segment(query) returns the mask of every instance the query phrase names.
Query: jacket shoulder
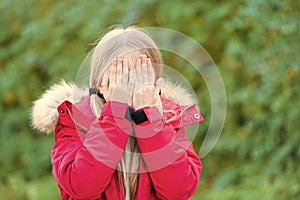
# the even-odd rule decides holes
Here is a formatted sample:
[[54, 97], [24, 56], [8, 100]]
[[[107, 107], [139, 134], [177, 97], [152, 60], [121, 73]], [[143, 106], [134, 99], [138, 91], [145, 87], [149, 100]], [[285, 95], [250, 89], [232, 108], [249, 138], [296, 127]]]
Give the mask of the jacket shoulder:
[[88, 91], [81, 89], [72, 83], [68, 83], [63, 80], [59, 83], [54, 85], [44, 92], [38, 100], [34, 101], [31, 112], [31, 125], [36, 131], [42, 132], [51, 133], [56, 125], [58, 120], [58, 116], [57, 107], [65, 101], [68, 101], [72, 103], [76, 103], [82, 100], [86, 96], [88, 95]]

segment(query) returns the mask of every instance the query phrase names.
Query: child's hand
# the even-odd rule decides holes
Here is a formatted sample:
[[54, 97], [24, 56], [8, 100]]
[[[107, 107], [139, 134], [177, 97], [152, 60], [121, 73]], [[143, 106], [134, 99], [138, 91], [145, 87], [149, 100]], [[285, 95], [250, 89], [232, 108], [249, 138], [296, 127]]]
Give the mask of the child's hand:
[[135, 109], [139, 109], [148, 106], [157, 106], [160, 110], [162, 105], [159, 94], [160, 86], [158, 83], [155, 83], [155, 75], [154, 70], [152, 66], [150, 58], [149, 57], [148, 59], [146, 55], [143, 55], [142, 58], [138, 58], [137, 61], [135, 69], [134, 69], [130, 71], [134, 71], [134, 76], [135, 84], [133, 96], [133, 106]]
[[111, 101], [115, 101], [125, 103], [130, 103], [134, 84], [133, 76], [129, 76], [128, 69], [128, 62], [127, 60], [122, 58], [123, 57], [117, 57], [119, 58], [113, 60], [111, 67], [110, 65], [110, 70], [109, 72], [104, 74], [102, 81], [101, 86], [99, 90], [103, 95], [106, 101], [106, 102]]

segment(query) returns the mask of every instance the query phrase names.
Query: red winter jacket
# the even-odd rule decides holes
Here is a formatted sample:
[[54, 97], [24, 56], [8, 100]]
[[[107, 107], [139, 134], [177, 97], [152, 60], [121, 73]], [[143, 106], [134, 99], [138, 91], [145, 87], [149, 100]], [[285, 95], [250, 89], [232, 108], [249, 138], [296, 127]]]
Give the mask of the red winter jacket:
[[168, 120], [173, 116], [172, 112], [164, 112], [163, 117], [156, 107], [147, 107], [143, 108], [148, 120], [138, 125], [124, 118], [127, 105], [119, 102], [109, 102], [104, 104], [100, 118], [95, 118], [89, 106], [89, 97], [86, 97], [78, 103], [73, 104], [66, 100], [57, 107], [58, 114], [58, 118], [54, 132], [55, 136], [55, 143], [51, 153], [53, 168], [53, 174], [59, 186], [62, 199], [67, 200], [83, 199], [90, 200], [113, 200], [124, 199], [124, 191], [120, 179], [120, 173], [116, 168], [122, 157], [130, 130], [133, 129], [139, 147], [142, 154], [142, 158], [140, 164], [140, 172], [136, 194], [134, 199], [139, 200], [154, 200], [158, 199], [179, 200], [184, 200], [189, 198], [195, 191], [202, 168], [200, 160], [194, 151], [191, 143], [186, 137], [185, 130], [185, 126], [196, 123], [201, 122], [203, 118], [194, 105], [189, 107], [183, 107], [162, 96], [161, 97], [164, 110], [172, 110], [176, 112], [177, 118], [169, 122]]

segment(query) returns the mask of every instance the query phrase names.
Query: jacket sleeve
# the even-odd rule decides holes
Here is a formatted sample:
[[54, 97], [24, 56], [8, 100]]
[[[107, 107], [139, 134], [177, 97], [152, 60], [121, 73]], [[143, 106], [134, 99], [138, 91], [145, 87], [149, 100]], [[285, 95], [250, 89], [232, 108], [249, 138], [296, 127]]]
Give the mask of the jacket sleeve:
[[144, 161], [146, 165], [155, 189], [157, 198], [160, 199], [177, 199], [184, 200], [189, 198], [194, 192], [197, 186], [202, 167], [199, 157], [195, 153], [191, 144], [186, 137], [185, 130], [185, 126], [175, 130], [172, 125], [167, 125], [165, 122], [163, 117], [155, 106], [143, 108], [149, 121], [134, 126], [134, 130], [140, 150], [142, 152]]
[[[129, 132], [132, 124], [124, 118], [124, 116], [127, 105], [115, 102], [109, 102], [104, 104], [100, 118], [93, 121], [83, 141], [79, 136], [75, 128], [63, 122], [71, 120], [63, 120], [68, 117], [69, 117], [66, 111], [60, 109], [64, 109], [62, 105], [58, 108], [60, 111], [60, 119], [55, 130], [55, 144], [51, 153], [53, 169], [53, 174], [59, 185], [62, 189], [72, 197], [76, 199], [94, 199], [99, 198], [102, 192], [106, 189], [110, 182], [114, 173], [116, 167], [122, 156], [122, 153], [125, 147]], [[112, 106], [117, 107], [118, 112], [112, 113]]]

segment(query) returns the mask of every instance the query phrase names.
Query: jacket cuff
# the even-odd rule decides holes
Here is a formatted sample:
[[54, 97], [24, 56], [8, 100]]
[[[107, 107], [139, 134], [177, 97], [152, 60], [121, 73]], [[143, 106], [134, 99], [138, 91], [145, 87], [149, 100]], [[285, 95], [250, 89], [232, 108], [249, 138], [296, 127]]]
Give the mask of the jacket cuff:
[[175, 132], [172, 127], [169, 126], [163, 127], [163, 123], [157, 122], [149, 125], [147, 129], [144, 128], [146, 127], [135, 127], [135, 133], [139, 147], [142, 153], [150, 153], [161, 149], [167, 146], [174, 140], [175, 136]]
[[149, 122], [144, 125], [146, 125], [150, 123], [152, 123], [160, 120], [164, 120], [164, 116], [162, 115], [157, 107], [158, 106], [149, 106], [141, 109], [139, 109], [134, 112], [133, 112], [131, 116], [133, 121], [138, 125], [143, 123], [144, 122]]
[[[102, 122], [96, 119], [90, 127], [89, 132], [84, 139], [83, 143], [86, 148], [93, 156], [96, 159], [107, 166], [113, 168], [115, 168], [117, 164], [120, 160], [123, 152], [125, 148], [128, 137], [130, 126], [128, 126], [121, 131], [113, 127], [107, 127], [107, 122]], [[121, 120], [124, 122], [125, 120]]]
[[171, 142], [174, 138], [174, 131], [171, 126], [166, 126], [165, 128], [165, 120], [163, 115], [161, 115], [161, 114], [156, 106], [150, 106], [152, 107], [147, 107], [143, 108], [143, 110], [148, 120], [147, 121], [140, 124], [133, 125], [135, 135], [137, 139], [137, 141], [142, 152], [143, 153], [145, 153], [155, 151], [165, 146]]
[[143, 109], [148, 119], [149, 123], [152, 123], [160, 120], [164, 120], [164, 117], [159, 110], [157, 106], [148, 106], [150, 107], [146, 107]]
[[102, 108], [102, 112], [101, 113], [100, 118], [107, 116], [114, 117], [114, 118], [127, 119], [129, 122], [130, 120], [127, 115], [128, 115], [128, 111], [129, 107], [126, 103], [122, 103], [114, 101], [110, 101], [110, 102], [105, 103]]
[[[99, 118], [99, 120], [108, 120], [108, 118], [112, 118], [108, 121], [112, 120], [116, 127], [117, 127], [123, 132], [128, 135], [130, 134], [131, 128], [131, 118], [128, 118], [128, 112], [130, 107], [125, 103], [115, 102], [116, 101], [112, 101], [108, 102], [103, 105], [101, 114]], [[100, 126], [104, 126], [105, 123]]]

